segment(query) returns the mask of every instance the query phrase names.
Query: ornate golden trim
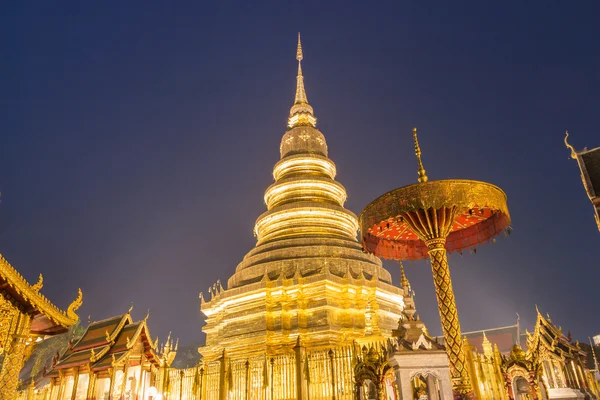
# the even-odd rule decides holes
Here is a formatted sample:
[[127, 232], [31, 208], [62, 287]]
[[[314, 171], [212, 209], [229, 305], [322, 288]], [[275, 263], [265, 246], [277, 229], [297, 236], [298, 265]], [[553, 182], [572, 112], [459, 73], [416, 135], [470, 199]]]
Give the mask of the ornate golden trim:
[[489, 208], [509, 215], [506, 194], [498, 187], [489, 183], [478, 181], [462, 180], [443, 180], [418, 183], [395, 189], [382, 195], [366, 206], [360, 215], [361, 228], [369, 228], [373, 225], [390, 217], [415, 210], [432, 208], [436, 209], [444, 207], [449, 208], [454, 206], [460, 209], [470, 209], [476, 206]]
[[61, 310], [47, 299], [43, 294], [39, 293], [43, 281], [42, 279], [35, 285], [31, 286], [22, 275], [18, 273], [16, 269], [10, 265], [6, 259], [0, 255], [0, 277], [5, 280], [7, 284], [34, 307], [54, 322], [61, 326], [66, 327], [71, 326], [78, 322], [79, 318], [75, 312], [79, 309], [83, 302], [81, 289], [78, 289], [78, 296], [69, 306], [66, 312]]

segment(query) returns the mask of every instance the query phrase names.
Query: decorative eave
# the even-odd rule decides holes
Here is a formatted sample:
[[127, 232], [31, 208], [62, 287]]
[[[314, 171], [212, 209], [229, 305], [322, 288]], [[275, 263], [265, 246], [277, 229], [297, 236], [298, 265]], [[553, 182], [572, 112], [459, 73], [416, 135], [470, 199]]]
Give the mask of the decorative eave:
[[0, 255], [0, 289], [6, 291], [18, 302], [23, 306], [26, 312], [34, 317], [34, 322], [31, 329], [33, 333], [42, 334], [52, 333], [52, 334], [64, 332], [69, 327], [77, 323], [79, 318], [75, 312], [79, 309], [83, 302], [82, 290], [78, 288], [78, 295], [74, 301], [69, 305], [66, 312], [60, 309], [48, 300], [44, 295], [39, 292], [42, 286], [43, 281], [41, 277], [37, 284], [31, 286], [22, 275], [18, 273], [16, 269], [10, 265], [6, 259]]
[[147, 315], [138, 328], [133, 337], [130, 341], [130, 346], [127, 348], [131, 349], [137, 340], [141, 340], [144, 347], [144, 353], [148, 360], [157, 366], [161, 365], [160, 364], [160, 360], [156, 352], [156, 348], [155, 344], [152, 340], [147, 321], [148, 316]]
[[64, 370], [72, 368], [77, 367], [83, 366], [87, 364], [93, 363], [100, 359], [109, 351], [110, 347], [111, 346], [107, 345], [102, 346], [89, 348], [68, 354], [68, 355], [63, 357], [52, 369], [55, 370]]
[[141, 342], [143, 346], [143, 353], [146, 359], [157, 366], [160, 366], [160, 360], [153, 348], [154, 343], [151, 339], [145, 319], [144, 320], [128, 324], [120, 330], [115, 340], [111, 344], [111, 348], [107, 355], [108, 356], [119, 353], [124, 352], [130, 353], [133, 349], [137, 342]]
[[101, 356], [95, 363], [90, 366], [90, 369], [94, 371], [99, 371], [103, 370], [123, 364], [129, 354], [128, 350], [121, 352], [108, 354], [104, 354], [102, 358]]

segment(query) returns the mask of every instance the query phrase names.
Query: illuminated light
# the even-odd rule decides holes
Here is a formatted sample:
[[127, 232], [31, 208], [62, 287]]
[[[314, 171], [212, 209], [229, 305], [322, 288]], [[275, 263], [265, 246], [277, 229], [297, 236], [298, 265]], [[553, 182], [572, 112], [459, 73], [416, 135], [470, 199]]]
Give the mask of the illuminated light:
[[276, 182], [267, 189], [265, 193], [264, 200], [269, 210], [286, 201], [310, 200], [315, 199], [331, 200], [341, 206], [346, 200], [346, 192], [342, 185], [332, 180], [330, 182], [324, 178], [322, 180], [312, 179], [300, 179], [292, 181], [284, 181]]
[[253, 300], [263, 297], [265, 297], [266, 293], [262, 291], [254, 294], [246, 294], [242, 296], [235, 298], [225, 300], [212, 308], [206, 308], [203, 312], [208, 318], [215, 313], [222, 311], [224, 308], [228, 308], [233, 306], [239, 303], [251, 302]]
[[294, 115], [289, 118], [288, 123], [288, 127], [291, 128], [298, 126], [308, 125], [314, 127], [316, 127], [317, 119], [313, 116], [307, 113], [302, 112], [304, 113], [299, 113]]
[[398, 295], [393, 295], [388, 292], [380, 290], [376, 290], [376, 296], [383, 298], [401, 305], [404, 306], [404, 302], [402, 296]]
[[258, 243], [267, 240], [279, 237], [310, 234], [321, 234], [347, 237], [355, 239], [356, 233], [358, 229], [358, 222], [355, 216], [350, 212], [344, 209], [338, 210], [323, 207], [320, 208], [316, 207], [301, 207], [266, 213], [260, 217], [255, 226], [255, 233], [258, 239]]
[[334, 163], [329, 159], [327, 157], [315, 154], [301, 154], [303, 155], [287, 156], [278, 162], [274, 167], [273, 172], [273, 176], [276, 181], [284, 177], [285, 175], [307, 173], [322, 173], [334, 179], [336, 175], [336, 168]]

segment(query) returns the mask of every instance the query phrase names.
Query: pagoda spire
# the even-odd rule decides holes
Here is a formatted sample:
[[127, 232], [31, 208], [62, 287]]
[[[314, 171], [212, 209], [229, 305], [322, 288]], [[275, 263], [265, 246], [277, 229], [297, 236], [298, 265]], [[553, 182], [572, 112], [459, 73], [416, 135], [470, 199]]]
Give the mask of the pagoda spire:
[[296, 58], [298, 61], [298, 72], [296, 80], [296, 91], [294, 105], [291, 107], [290, 114], [288, 121], [288, 127], [293, 128], [299, 126], [309, 126], [316, 127], [316, 119], [314, 116], [312, 107], [308, 103], [307, 97], [304, 85], [304, 80], [301, 63], [303, 59], [303, 53], [300, 34], [298, 32], [298, 40]]
[[298, 33], [298, 39], [296, 59], [298, 60], [297, 88], [296, 89], [295, 101], [294, 104], [308, 104], [308, 102], [304, 85], [301, 62], [302, 62], [303, 58], [302, 46], [301, 41], [300, 33]]
[[409, 287], [410, 285], [410, 284], [405, 274], [403, 263], [400, 260], [399, 262], [401, 274], [401, 287]]
[[410, 283], [405, 274], [403, 263], [401, 261], [397, 261], [400, 267], [401, 275], [401, 281], [400, 285], [404, 291], [403, 302], [404, 300], [404, 308], [403, 313], [407, 316], [408, 320], [414, 320], [416, 312], [414, 297], [414, 293], [412, 291], [410, 287]]

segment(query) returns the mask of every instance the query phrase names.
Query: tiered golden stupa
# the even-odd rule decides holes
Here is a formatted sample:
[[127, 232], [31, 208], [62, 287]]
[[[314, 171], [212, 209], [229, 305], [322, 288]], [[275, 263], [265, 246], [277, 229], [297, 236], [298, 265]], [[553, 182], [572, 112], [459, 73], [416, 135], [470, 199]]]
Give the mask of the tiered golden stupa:
[[329, 158], [325, 137], [316, 127], [316, 119], [307, 99], [301, 65], [303, 54], [299, 36], [297, 52], [298, 71], [295, 101], [290, 111], [288, 126], [280, 145], [280, 161], [275, 164], [273, 174], [275, 181], [265, 192], [267, 211], [258, 217], [254, 230], [258, 242], [238, 266], [226, 289], [218, 282], [209, 289], [209, 298], [201, 297], [201, 310], [206, 316], [206, 345], [200, 348], [207, 380], [205, 388], [207, 399], [286, 398], [304, 398], [309, 391], [311, 398], [350, 398], [353, 388], [352, 355], [356, 346], [386, 340], [397, 327], [403, 308], [403, 290], [393, 285], [389, 272], [385, 270], [377, 257], [365, 253], [357, 239], [358, 221], [356, 215], [343, 207], [347, 191], [335, 180], [336, 166]]

